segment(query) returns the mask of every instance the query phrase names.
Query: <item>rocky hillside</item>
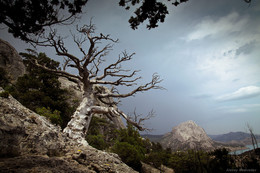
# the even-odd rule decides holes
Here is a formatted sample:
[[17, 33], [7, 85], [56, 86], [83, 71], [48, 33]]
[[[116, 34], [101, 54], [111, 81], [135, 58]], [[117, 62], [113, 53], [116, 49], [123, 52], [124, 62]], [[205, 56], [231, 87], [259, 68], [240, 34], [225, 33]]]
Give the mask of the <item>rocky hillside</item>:
[[166, 148], [170, 148], [174, 150], [185, 150], [189, 149], [208, 150], [212, 150], [215, 148], [214, 145], [214, 141], [210, 138], [207, 135], [203, 128], [202, 128], [192, 121], [188, 121], [180, 124], [172, 129], [172, 131], [164, 135], [161, 141], [162, 146]]
[[[0, 160], [1, 172], [56, 172], [73, 172], [77, 173], [84, 172], [127, 172], [131, 173], [135, 171], [123, 163], [116, 154], [108, 153], [95, 149], [89, 146], [80, 146], [76, 143], [65, 136], [57, 126], [52, 125], [49, 121], [23, 106], [10, 95], [8, 98], [0, 97]], [[4, 91], [0, 88], [0, 93]]]
[[23, 63], [22, 59], [17, 52], [14, 47], [13, 47], [7, 42], [1, 39], [0, 40], [0, 68], [1, 68], [6, 71], [7, 75], [8, 78], [11, 83], [14, 83], [17, 79], [18, 77], [23, 75], [25, 72], [25, 67]]

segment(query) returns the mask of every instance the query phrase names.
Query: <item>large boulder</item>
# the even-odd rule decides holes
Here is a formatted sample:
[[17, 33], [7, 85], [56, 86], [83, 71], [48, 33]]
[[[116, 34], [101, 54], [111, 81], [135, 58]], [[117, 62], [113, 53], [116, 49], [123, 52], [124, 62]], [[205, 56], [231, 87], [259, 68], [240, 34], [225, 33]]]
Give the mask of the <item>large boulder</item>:
[[[122, 162], [118, 156], [118, 155], [98, 150], [90, 146], [84, 146], [80, 145], [66, 136], [66, 135], [62, 133], [60, 128], [51, 124], [47, 119], [26, 108], [11, 96], [7, 97], [9, 98], [0, 97], [0, 162], [1, 172], [71, 172], [118, 172], [131, 173], [135, 171]], [[0, 86], [0, 93], [4, 91]]]
[[18, 53], [13, 46], [12, 46], [7, 42], [1, 39], [0, 40], [0, 68], [4, 69], [6, 71], [9, 82], [14, 83], [17, 79], [19, 77], [25, 74], [25, 67], [21, 58]]

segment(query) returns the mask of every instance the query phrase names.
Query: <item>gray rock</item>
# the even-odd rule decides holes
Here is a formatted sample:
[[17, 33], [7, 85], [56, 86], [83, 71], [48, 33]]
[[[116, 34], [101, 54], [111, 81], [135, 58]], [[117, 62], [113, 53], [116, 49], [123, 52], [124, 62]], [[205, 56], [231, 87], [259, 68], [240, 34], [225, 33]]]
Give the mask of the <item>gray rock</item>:
[[174, 170], [163, 165], [160, 166], [160, 169], [155, 168], [150, 165], [146, 164], [142, 162], [142, 171], [140, 172], [145, 173], [174, 173]]
[[24, 73], [25, 75], [25, 67], [23, 63], [22, 59], [17, 52], [14, 47], [13, 47], [7, 42], [1, 39], [0, 40], [0, 67], [4, 69], [7, 73], [7, 76], [10, 82], [13, 83], [17, 80], [18, 77], [23, 75]]
[[198, 149], [199, 150], [211, 150], [215, 149], [214, 145], [214, 141], [209, 138], [203, 128], [202, 128], [192, 121], [188, 121], [180, 124], [172, 129], [172, 131], [164, 135], [162, 140], [161, 141], [162, 146], [166, 148], [170, 148], [175, 151], [178, 150]]
[[[122, 162], [118, 156], [118, 155], [98, 150], [90, 146], [82, 146], [70, 139], [66, 137], [66, 135], [62, 133], [60, 128], [51, 124], [46, 118], [41, 116], [26, 108], [11, 96], [7, 98], [0, 97], [0, 162], [1, 172], [76, 172], [118, 172], [131, 173], [135, 171]], [[4, 91], [0, 86], [0, 92]]]

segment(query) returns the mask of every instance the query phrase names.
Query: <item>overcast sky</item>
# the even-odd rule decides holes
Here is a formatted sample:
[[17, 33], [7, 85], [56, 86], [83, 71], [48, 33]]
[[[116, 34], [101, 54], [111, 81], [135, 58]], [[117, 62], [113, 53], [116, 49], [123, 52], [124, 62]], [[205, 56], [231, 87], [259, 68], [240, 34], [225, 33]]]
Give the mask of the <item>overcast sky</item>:
[[[246, 123], [253, 127], [255, 133], [260, 134], [260, 38], [260, 1], [253, 0], [250, 6], [242, 0], [220, 0], [216, 1], [198, 0], [191, 0], [176, 7], [170, 5], [168, 9], [170, 14], [166, 17], [166, 21], [157, 28], [152, 30], [147, 30], [144, 23], [138, 30], [132, 30], [127, 21], [131, 15], [131, 11], [126, 11], [113, 0], [89, 0], [83, 16], [78, 24], [88, 23], [91, 16], [97, 28], [97, 33], [109, 34], [114, 38], [118, 38], [119, 42], [110, 53], [108, 62], [117, 57], [124, 50], [130, 53], [136, 53], [133, 60], [124, 66], [128, 69], [135, 69], [142, 70], [140, 74], [143, 78], [143, 83], [149, 82], [153, 73], [157, 72], [164, 81], [160, 84], [168, 90], [156, 90], [140, 93], [134, 97], [123, 99], [120, 108], [126, 113], [132, 113], [135, 108], [137, 113], [145, 115], [152, 109], [156, 112], [156, 117], [146, 122], [146, 126], [155, 129], [152, 134], [161, 134], [171, 131], [172, 127], [184, 121], [192, 120], [205, 129], [208, 134], [218, 134], [239, 131], [246, 131]], [[22, 51], [28, 46], [18, 40], [13, 39], [5, 30], [1, 30], [1, 37], [12, 44], [18, 51]], [[77, 52], [72, 42], [68, 42], [67, 47], [72, 52]], [[66, 26], [60, 34], [64, 33], [73, 27]], [[52, 56], [49, 50], [47, 55]]]

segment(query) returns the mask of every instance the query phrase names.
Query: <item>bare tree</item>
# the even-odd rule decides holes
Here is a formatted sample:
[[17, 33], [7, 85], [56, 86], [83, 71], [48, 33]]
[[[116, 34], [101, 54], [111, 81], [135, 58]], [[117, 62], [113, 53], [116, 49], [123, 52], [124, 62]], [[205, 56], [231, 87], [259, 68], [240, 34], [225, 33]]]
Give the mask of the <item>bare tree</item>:
[[[109, 119], [114, 120], [121, 116], [128, 122], [135, 126], [138, 130], [146, 130], [141, 124], [141, 122], [146, 119], [134, 120], [130, 118], [123, 112], [113, 105], [117, 104], [119, 99], [133, 96], [139, 92], [147, 91], [151, 89], [163, 89], [162, 87], [157, 85], [162, 81], [157, 73], [153, 74], [151, 81], [143, 85], [137, 85], [137, 81], [141, 79], [141, 77], [137, 76], [138, 70], [127, 70], [122, 68], [122, 63], [132, 60], [134, 54], [129, 54], [124, 51], [120, 54], [115, 62], [104, 66], [106, 56], [113, 46], [112, 44], [117, 43], [118, 40], [113, 39], [108, 35], [94, 35], [95, 27], [91, 22], [89, 25], [85, 25], [81, 28], [77, 27], [78, 36], [72, 34], [74, 41], [82, 54], [82, 57], [77, 57], [70, 53], [65, 46], [64, 39], [57, 35], [55, 31], [51, 32], [48, 38], [48, 44], [43, 44], [40, 46], [49, 46], [55, 49], [58, 56], [65, 58], [65, 62], [62, 69], [58, 70], [53, 70], [41, 65], [35, 60], [32, 61], [36, 66], [40, 67], [48, 71], [64, 77], [79, 84], [84, 92], [83, 99], [64, 131], [70, 137], [83, 144], [87, 144], [84, 138], [88, 130], [92, 116], [96, 113], [106, 115]], [[120, 93], [117, 88], [119, 86], [131, 87], [135, 86], [129, 93]], [[66, 71], [67, 67], [73, 68], [78, 71], [78, 75], [72, 74]], [[107, 106], [96, 105], [95, 99], [99, 100]], [[105, 92], [102, 90], [102, 86], [109, 86], [109, 92]], [[104, 45], [100, 49], [97, 45]], [[105, 45], [100, 43], [107, 42], [109, 43]]]
[[247, 123], [247, 127], [250, 133], [251, 137], [251, 139], [254, 150], [257, 148], [258, 148], [258, 144], [255, 136], [253, 132], [253, 128]]

